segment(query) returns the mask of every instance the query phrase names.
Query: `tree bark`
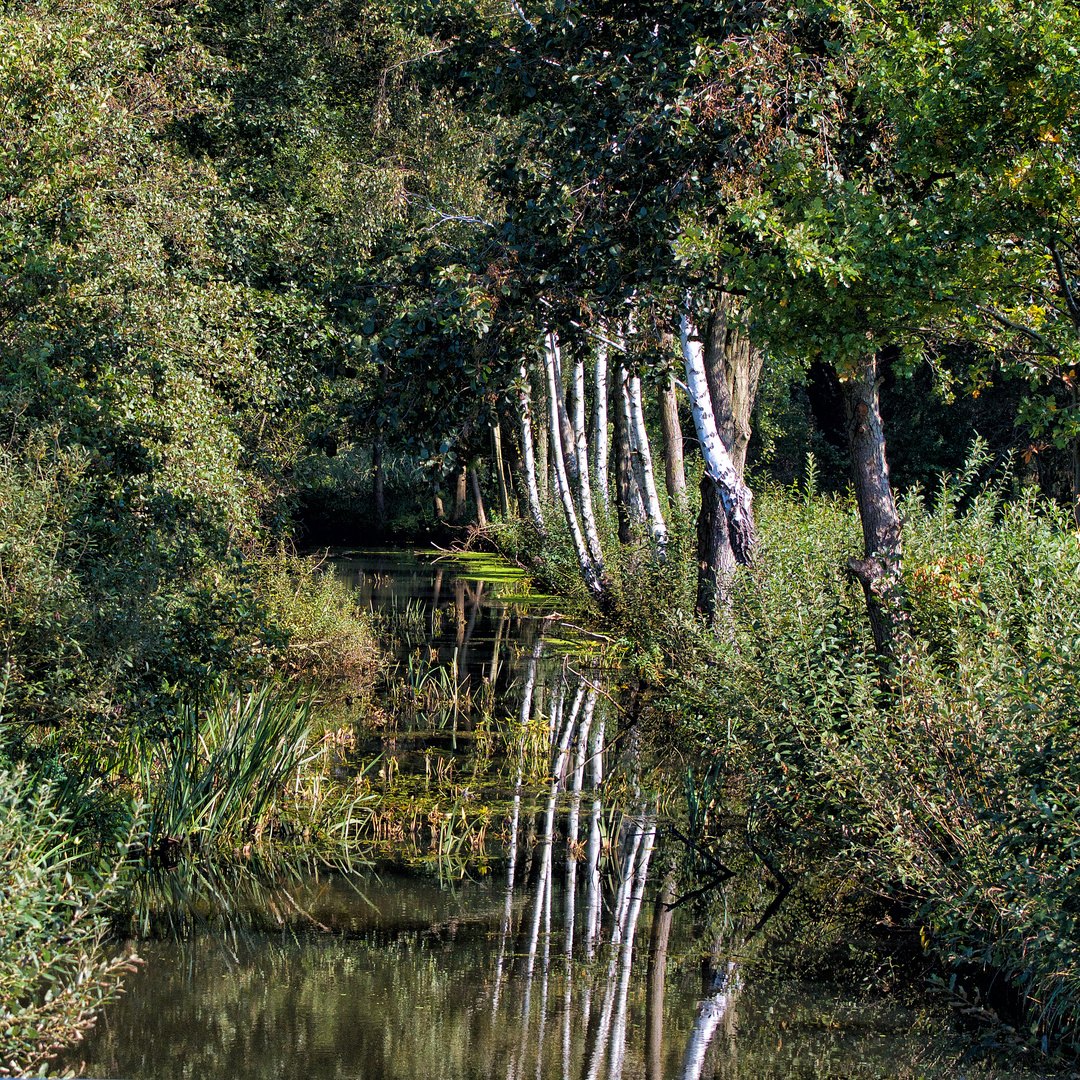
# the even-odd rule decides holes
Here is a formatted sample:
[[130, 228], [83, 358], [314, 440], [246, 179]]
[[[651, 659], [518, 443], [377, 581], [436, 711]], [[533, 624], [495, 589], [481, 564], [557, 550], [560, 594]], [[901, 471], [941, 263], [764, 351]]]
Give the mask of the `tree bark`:
[[554, 332], [548, 334], [551, 351], [551, 359], [554, 365], [556, 392], [554, 403], [549, 403], [549, 408], [553, 410], [558, 418], [557, 432], [560, 438], [560, 443], [565, 468], [570, 481], [576, 481], [578, 471], [573, 428], [569, 417], [565, 399], [564, 378], [561, 365], [561, 350]]
[[[546, 537], [547, 533], [540, 501], [532, 432], [532, 416], [531, 393], [526, 365], [522, 361], [519, 373], [521, 383], [519, 393], [521, 420], [523, 465], [530, 516], [534, 526], [541, 537]], [[546, 441], [544, 447], [546, 451]]]
[[443, 502], [441, 494], [440, 483], [437, 474], [433, 480], [433, 509], [435, 517], [439, 521], [443, 520], [445, 514]]
[[627, 387], [632, 419], [632, 445], [636, 460], [640, 463], [636, 471], [640, 476], [653, 542], [658, 546], [661, 562], [663, 558], [663, 547], [667, 539], [667, 530], [656, 488], [652, 454], [644, 419], [640, 377], [632, 374], [628, 380]]
[[485, 511], [478, 475], [477, 469], [474, 467], [469, 470], [474, 499], [476, 506], [478, 524], [485, 529], [487, 528], [487, 517]]
[[373, 445], [372, 455], [373, 473], [373, 496], [376, 524], [380, 531], [385, 528], [386, 521], [385, 508], [383, 453], [381, 440], [376, 439]]
[[450, 523], [459, 524], [464, 516], [467, 497], [467, 466], [463, 463], [456, 468], [454, 475], [454, 493]]
[[761, 350], [754, 347], [745, 329], [738, 321], [737, 299], [730, 294], [720, 293], [706, 329], [704, 360], [719, 433], [728, 449], [740, 478], [744, 476], [746, 455], [751, 435], [750, 421], [756, 397], [764, 355]]
[[585, 432], [585, 405], [584, 358], [575, 362], [573, 372], [573, 425], [578, 475], [577, 479], [579, 502], [585, 534], [593, 562], [600, 569], [603, 565], [603, 557], [593, 509], [587, 444]]
[[[704, 361], [704, 347], [686, 313], [681, 318], [680, 336], [696, 429], [705, 461], [704, 483], [715, 485], [716, 492], [703, 492], [702, 513], [708, 518], [711, 506], [711, 521], [699, 522], [699, 610], [710, 622], [715, 618], [718, 580], [722, 566], [724, 543], [730, 543], [734, 562], [746, 565], [752, 563], [758, 539], [751, 507], [752, 497], [719, 433]], [[700, 545], [702, 540], [706, 541], [704, 551]]]
[[842, 382], [845, 404], [854, 488], [864, 535], [864, 558], [849, 560], [848, 566], [862, 584], [876, 648], [883, 655], [890, 651], [898, 590], [902, 571], [902, 546], [901, 525], [890, 482], [879, 402], [878, 354], [870, 351], [862, 358], [855, 372]]
[[609, 448], [608, 439], [607, 347], [601, 342], [597, 348], [595, 370], [594, 435], [593, 447], [594, 455], [594, 468], [602, 502], [605, 510], [610, 510], [608, 467]]
[[644, 520], [644, 510], [633, 469], [631, 453], [628, 417], [629, 409], [627, 396], [620, 380], [621, 368], [616, 366], [615, 375], [617, 382], [614, 406], [612, 410], [616, 477], [616, 503], [618, 522], [618, 534], [621, 543], [628, 544], [634, 542], [636, 529]]
[[555, 480], [583, 580], [591, 593], [602, 602], [606, 600], [606, 589], [603, 583], [603, 567], [595, 564], [583, 538], [568, 479], [562, 441], [559, 430], [560, 418], [558, 403], [560, 392], [556, 363], [558, 348], [554, 333], [550, 331], [546, 338], [545, 361], [548, 389], [551, 443], [553, 451]]
[[510, 502], [503, 453], [500, 424], [497, 420], [490, 426], [494, 466], [497, 478], [497, 485], [500, 501], [500, 507], [504, 521], [510, 517]]
[[667, 380], [659, 389], [659, 397], [661, 428], [663, 439], [666, 490], [671, 504], [681, 508], [686, 505], [686, 484], [683, 449], [683, 439], [679, 418], [674, 375], [669, 373]]

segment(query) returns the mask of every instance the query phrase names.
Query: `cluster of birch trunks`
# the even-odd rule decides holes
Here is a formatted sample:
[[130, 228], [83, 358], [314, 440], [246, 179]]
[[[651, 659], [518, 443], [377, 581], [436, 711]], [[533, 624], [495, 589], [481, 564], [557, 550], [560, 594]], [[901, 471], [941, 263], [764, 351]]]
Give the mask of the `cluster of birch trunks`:
[[[519, 370], [519, 412], [523, 471], [530, 518], [542, 536], [549, 532], [541, 492], [550, 468], [556, 496], [586, 586], [602, 605], [612, 601], [596, 507], [617, 511], [620, 539], [625, 543], [637, 532], [647, 533], [657, 558], [663, 561], [668, 532], [645, 417], [641, 376], [631, 363], [632, 345], [622, 327], [602, 325], [586, 334], [590, 349], [573, 348], [573, 359], [566, 365], [558, 331], [550, 328], [544, 335], [542, 372], [548, 424], [538, 432], [543, 445], [538, 468], [532, 384], [524, 361]], [[658, 383], [667, 494], [671, 505], [686, 509], [686, 485], [677, 399], [679, 389], [689, 397], [704, 468], [699, 529], [699, 609], [711, 616], [727, 570], [751, 561], [756, 541], [749, 489], [744, 480], [749, 423], [763, 358], [740, 326], [732, 297], [721, 294], [698, 329], [689, 310], [682, 315], [679, 339], [684, 382], [671, 370]], [[591, 440], [586, 437], [587, 382], [591, 384]], [[614, 484], [608, 465], [614, 457]]]

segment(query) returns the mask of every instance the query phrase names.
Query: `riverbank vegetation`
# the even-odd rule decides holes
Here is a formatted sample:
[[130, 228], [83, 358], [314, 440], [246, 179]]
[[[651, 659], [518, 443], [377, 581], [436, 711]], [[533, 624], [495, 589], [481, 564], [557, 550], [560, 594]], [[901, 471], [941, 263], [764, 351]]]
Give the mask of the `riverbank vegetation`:
[[[999, 973], [1021, 993], [1036, 1046], [1080, 1054], [1076, 908], [1075, 600], [1080, 466], [1078, 398], [1080, 78], [1068, 5], [992, 0], [877, 5], [384, 3], [151, 5], [132, 0], [35, 0], [0, 12], [0, 773], [10, 822], [38, 839], [5, 847], [10, 873], [76, 874], [109, 903], [121, 835], [148, 861], [296, 836], [345, 843], [364, 809], [358, 791], [321, 783], [310, 710], [333, 697], [361, 711], [383, 660], [374, 623], [323, 563], [291, 554], [296, 543], [438, 540], [499, 549], [528, 570], [537, 588], [579, 598], [598, 642], [633, 659], [679, 745], [712, 758], [795, 872], [804, 853], [847, 867], [867, 888], [903, 898], [928, 950]], [[88, 1022], [91, 1005], [79, 1004], [66, 1034]], [[71, 906], [58, 883], [51, 925]]]

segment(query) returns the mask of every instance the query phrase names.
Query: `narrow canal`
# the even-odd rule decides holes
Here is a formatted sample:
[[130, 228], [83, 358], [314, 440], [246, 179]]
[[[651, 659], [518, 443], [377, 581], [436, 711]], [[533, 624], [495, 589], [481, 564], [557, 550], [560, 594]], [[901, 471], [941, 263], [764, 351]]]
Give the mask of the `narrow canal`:
[[798, 930], [776, 917], [762, 933], [763, 916], [776, 910], [777, 883], [749, 853], [730, 852], [703, 896], [678, 895], [688, 828], [684, 779], [650, 753], [605, 642], [575, 635], [554, 602], [525, 594], [523, 581], [510, 571], [424, 556], [355, 553], [339, 560], [338, 572], [354, 584], [359, 605], [375, 609], [395, 641], [398, 677], [376, 699], [362, 727], [338, 730], [338, 780], [365, 790], [371, 807], [352, 867], [177, 868], [153, 887], [132, 919], [133, 948], [145, 962], [90, 1037], [64, 1064], [94, 1078], [237, 1080], [244, 1078], [466, 1078], [533, 1079], [888, 1076], [927, 1075], [948, 1048], [928, 1036], [919, 1012], [892, 999], [869, 1001], [827, 978], [805, 979], [782, 959], [799, 950]]

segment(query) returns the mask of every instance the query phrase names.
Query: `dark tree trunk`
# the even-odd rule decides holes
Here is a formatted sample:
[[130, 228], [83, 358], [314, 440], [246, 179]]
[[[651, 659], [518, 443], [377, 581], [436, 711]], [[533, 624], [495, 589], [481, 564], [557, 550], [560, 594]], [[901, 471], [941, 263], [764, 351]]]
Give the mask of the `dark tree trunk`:
[[698, 518], [697, 533], [699, 567], [696, 609], [711, 624], [715, 617], [718, 603], [722, 604], [729, 594], [727, 580], [737, 563], [731, 541], [728, 517], [722, 502], [719, 485], [706, 474], [701, 481], [701, 505]]
[[433, 509], [435, 517], [439, 521], [443, 520], [445, 513], [443, 501], [441, 493], [440, 482], [437, 475], [433, 482]]
[[373, 445], [372, 455], [373, 473], [373, 496], [376, 524], [380, 531], [385, 528], [386, 519], [385, 510], [384, 480], [382, 444], [380, 440], [376, 440]]
[[672, 505], [682, 506], [685, 502], [686, 488], [683, 448], [683, 438], [678, 413], [674, 376], [669, 374], [667, 381], [659, 390], [660, 415], [665, 467], [665, 480], [668, 495]]
[[469, 472], [476, 507], [478, 523], [482, 529], [487, 527], [487, 520], [477, 470], [474, 466]]
[[901, 574], [902, 541], [901, 526], [890, 482], [879, 402], [878, 354], [870, 353], [863, 358], [855, 374], [843, 383], [850, 455], [855, 493], [864, 535], [864, 558], [849, 560], [848, 566], [862, 584], [876, 647], [879, 653], [889, 653]]
[[452, 524], [459, 524], [464, 517], [467, 498], [467, 466], [463, 463], [456, 468], [454, 475], [454, 494], [451, 518]]
[[618, 535], [621, 543], [630, 544], [634, 539], [635, 516], [634, 511], [637, 494], [629, 440], [629, 435], [624, 412], [619, 401], [611, 411], [613, 423], [613, 435], [616, 488], [616, 505], [618, 524]]

